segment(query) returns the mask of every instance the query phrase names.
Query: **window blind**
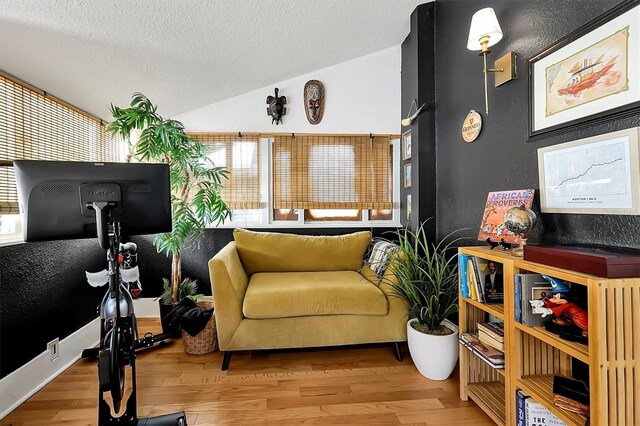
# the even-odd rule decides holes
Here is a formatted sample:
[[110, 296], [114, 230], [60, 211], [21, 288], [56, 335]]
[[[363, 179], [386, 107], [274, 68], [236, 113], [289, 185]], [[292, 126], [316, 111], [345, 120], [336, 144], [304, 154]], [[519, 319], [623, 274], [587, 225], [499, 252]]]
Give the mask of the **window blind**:
[[224, 167], [229, 171], [229, 178], [224, 183], [224, 188], [222, 192], [222, 197], [226, 204], [233, 210], [261, 209], [260, 148], [260, 139], [258, 135], [236, 135], [202, 134], [194, 133], [189, 136], [203, 143], [206, 147], [208, 156], [215, 166]]
[[14, 214], [19, 212], [13, 167], [8, 162], [17, 159], [73, 161], [120, 161], [123, 147], [106, 129], [99, 119], [90, 116], [36, 89], [23, 84], [0, 73], [0, 214]]
[[389, 136], [307, 136], [277, 135], [275, 139], [273, 160], [274, 178], [274, 208], [280, 209], [392, 209], [391, 176], [392, 163], [391, 159], [390, 140]]

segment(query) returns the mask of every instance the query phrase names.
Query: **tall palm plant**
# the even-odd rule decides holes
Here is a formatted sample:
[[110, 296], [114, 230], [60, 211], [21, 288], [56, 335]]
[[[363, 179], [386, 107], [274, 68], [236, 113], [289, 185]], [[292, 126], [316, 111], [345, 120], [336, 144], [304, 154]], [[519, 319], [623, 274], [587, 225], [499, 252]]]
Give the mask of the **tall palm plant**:
[[129, 108], [122, 108], [111, 104], [110, 109], [114, 119], [108, 126], [109, 131], [130, 142], [133, 131], [140, 132], [138, 141], [130, 149], [137, 160], [142, 161], [161, 162], [169, 165], [172, 195], [172, 231], [157, 235], [153, 241], [157, 250], [172, 256], [171, 281], [173, 303], [178, 301], [179, 287], [182, 281], [181, 264], [181, 251], [190, 244], [197, 246], [199, 239], [203, 234], [207, 224], [223, 222], [231, 212], [220, 196], [224, 181], [228, 176], [227, 170], [214, 165], [206, 154], [206, 147], [198, 141], [191, 138], [185, 133], [183, 124], [179, 121], [163, 118], [157, 111], [157, 106], [141, 93], [134, 93]]
[[388, 267], [394, 278], [388, 281], [397, 296], [407, 302], [409, 318], [416, 318], [418, 323], [414, 328], [429, 334], [442, 334], [448, 331], [443, 330], [441, 324], [445, 319], [458, 311], [458, 288], [457, 255], [452, 246], [463, 238], [450, 238], [461, 230], [455, 231], [436, 244], [428, 240], [426, 230], [426, 221], [418, 225], [415, 230], [404, 228], [396, 231], [397, 243], [401, 249], [393, 257]]

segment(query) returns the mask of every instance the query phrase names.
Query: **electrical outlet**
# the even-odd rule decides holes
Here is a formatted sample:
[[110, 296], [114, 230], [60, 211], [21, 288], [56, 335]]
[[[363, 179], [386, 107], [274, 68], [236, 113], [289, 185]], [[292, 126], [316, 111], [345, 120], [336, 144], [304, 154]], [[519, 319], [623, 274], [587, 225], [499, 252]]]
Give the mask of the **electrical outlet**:
[[49, 352], [50, 356], [50, 360], [52, 361], [56, 360], [59, 356], [59, 338], [57, 338], [47, 343], [47, 351]]

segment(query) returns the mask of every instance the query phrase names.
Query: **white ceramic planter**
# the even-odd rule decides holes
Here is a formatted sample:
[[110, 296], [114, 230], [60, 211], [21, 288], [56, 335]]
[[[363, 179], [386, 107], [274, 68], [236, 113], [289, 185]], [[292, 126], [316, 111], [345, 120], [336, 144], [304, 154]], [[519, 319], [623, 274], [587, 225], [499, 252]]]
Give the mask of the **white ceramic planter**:
[[458, 327], [446, 319], [442, 324], [453, 330], [452, 334], [442, 336], [425, 334], [415, 330], [410, 324], [417, 319], [408, 320], [407, 327], [407, 335], [409, 350], [414, 363], [420, 373], [427, 378], [434, 380], [445, 380], [450, 376], [454, 369], [457, 362], [459, 346], [458, 341]]

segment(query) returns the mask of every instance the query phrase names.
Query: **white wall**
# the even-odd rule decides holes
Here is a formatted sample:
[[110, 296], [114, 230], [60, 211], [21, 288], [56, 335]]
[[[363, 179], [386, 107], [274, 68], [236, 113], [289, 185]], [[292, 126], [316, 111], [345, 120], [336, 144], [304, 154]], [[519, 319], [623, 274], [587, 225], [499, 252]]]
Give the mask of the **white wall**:
[[[189, 131], [212, 132], [247, 132], [348, 133], [396, 134], [401, 132], [400, 120], [401, 116], [401, 46], [397, 46], [326, 68], [215, 103], [179, 115], [174, 118], [182, 121]], [[303, 91], [305, 83], [313, 78], [319, 80], [325, 85], [325, 110], [322, 122], [317, 125], [310, 125], [306, 118], [303, 101]], [[280, 94], [287, 97], [287, 112], [281, 125], [271, 124], [271, 120], [266, 111], [266, 96], [272, 95], [275, 87], [280, 88]], [[281, 65], [286, 68], [286, 62]]]

